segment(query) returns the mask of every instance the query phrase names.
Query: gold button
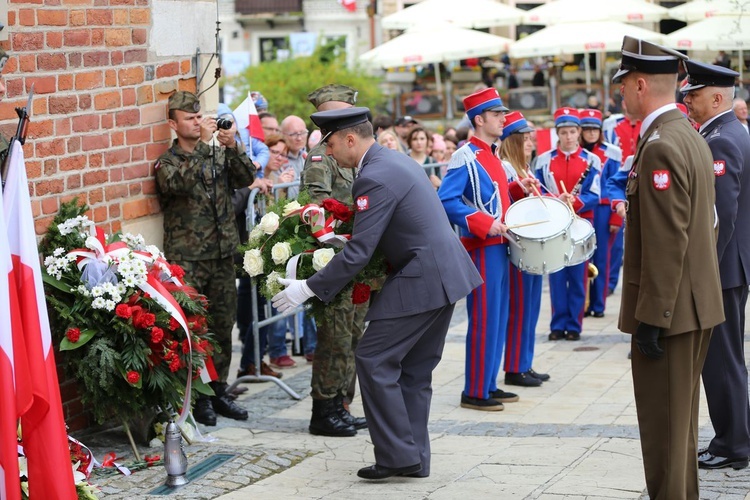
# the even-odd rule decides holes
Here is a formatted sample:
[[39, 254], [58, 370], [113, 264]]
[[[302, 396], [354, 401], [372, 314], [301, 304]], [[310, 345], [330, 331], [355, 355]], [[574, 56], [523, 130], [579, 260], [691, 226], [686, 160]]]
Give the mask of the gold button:
[[671, 312], [669, 311], [665, 311], [664, 313], [664, 317], [669, 317], [671, 316]]

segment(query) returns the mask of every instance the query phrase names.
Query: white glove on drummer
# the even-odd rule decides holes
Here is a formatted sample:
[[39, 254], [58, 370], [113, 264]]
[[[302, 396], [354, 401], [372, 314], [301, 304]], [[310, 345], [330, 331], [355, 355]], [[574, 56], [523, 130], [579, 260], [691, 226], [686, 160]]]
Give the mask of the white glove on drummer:
[[280, 312], [296, 307], [303, 303], [315, 295], [306, 283], [306, 280], [296, 280], [279, 278], [278, 281], [287, 288], [275, 295], [272, 299], [272, 305]]

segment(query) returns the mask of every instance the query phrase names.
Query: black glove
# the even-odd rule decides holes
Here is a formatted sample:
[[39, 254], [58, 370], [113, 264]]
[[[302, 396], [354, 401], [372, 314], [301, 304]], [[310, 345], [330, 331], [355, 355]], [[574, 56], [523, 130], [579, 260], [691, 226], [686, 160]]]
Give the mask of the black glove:
[[639, 351], [648, 358], [657, 360], [663, 358], [664, 352], [657, 342], [661, 331], [661, 328], [641, 322], [638, 327], [635, 336], [635, 341]]

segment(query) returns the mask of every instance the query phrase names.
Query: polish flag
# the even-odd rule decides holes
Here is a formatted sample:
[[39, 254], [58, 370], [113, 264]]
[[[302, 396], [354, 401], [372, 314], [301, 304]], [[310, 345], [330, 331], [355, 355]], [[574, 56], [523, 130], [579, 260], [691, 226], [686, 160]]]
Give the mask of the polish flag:
[[233, 112], [237, 122], [236, 124], [238, 129], [244, 128], [248, 130], [251, 137], [264, 141], [265, 137], [258, 114], [257, 110], [251, 97], [248, 91], [248, 96]]
[[558, 137], [554, 128], [552, 129], [539, 129], [536, 131], [537, 151], [538, 155], [546, 152], [556, 148], [557, 147]]
[[356, 2], [356, 0], [338, 0], [339, 4], [340, 4], [346, 9], [350, 12], [355, 12], [357, 7]]
[[26, 350], [26, 359], [20, 359], [16, 351], [13, 364], [17, 366], [26, 365], [31, 375], [32, 405], [21, 417], [24, 450], [27, 458], [30, 498], [72, 500], [77, 498], [73, 477], [55, 362], [43, 286], [24, 160], [21, 144], [13, 141], [3, 202], [7, 239], [11, 256]]

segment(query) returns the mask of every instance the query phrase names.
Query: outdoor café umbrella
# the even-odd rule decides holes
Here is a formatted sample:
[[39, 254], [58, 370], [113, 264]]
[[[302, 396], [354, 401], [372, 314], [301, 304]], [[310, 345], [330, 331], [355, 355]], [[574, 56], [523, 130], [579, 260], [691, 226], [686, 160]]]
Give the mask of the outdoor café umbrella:
[[451, 22], [455, 25], [467, 28], [486, 28], [494, 26], [504, 26], [520, 24], [524, 11], [494, 0], [426, 0], [387, 16], [380, 21], [383, 29], [405, 29], [422, 24], [436, 22]]
[[612, 21], [627, 22], [653, 22], [668, 17], [668, 9], [655, 4], [641, 0], [602, 0], [595, 2], [588, 0], [556, 0], [532, 9], [525, 13], [523, 20], [524, 24], [541, 24], [548, 25], [566, 22]]
[[743, 12], [750, 14], [750, 0], [693, 0], [668, 10], [669, 17], [686, 22], [693, 22], [702, 20], [719, 15], [742, 14]]

